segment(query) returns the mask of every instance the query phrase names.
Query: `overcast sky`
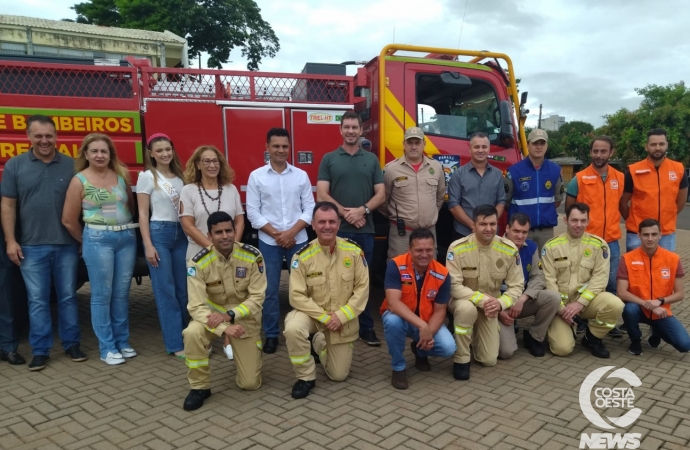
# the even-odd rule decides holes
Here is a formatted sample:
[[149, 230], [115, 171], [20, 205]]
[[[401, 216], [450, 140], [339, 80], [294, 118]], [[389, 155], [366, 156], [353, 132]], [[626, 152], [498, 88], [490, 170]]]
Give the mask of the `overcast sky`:
[[[324, 62], [337, 63], [348, 60], [370, 60], [389, 42], [445, 47], [504, 52], [512, 58], [517, 76], [522, 79], [520, 89], [529, 91], [530, 124], [535, 125], [540, 102], [544, 117], [554, 114], [565, 116], [567, 121], [583, 119], [597, 126], [603, 123], [602, 115], [615, 112], [621, 107], [636, 108], [640, 100], [633, 89], [651, 84], [664, 85], [684, 80], [689, 74], [690, 44], [685, 28], [690, 21], [690, 10], [683, 0], [362, 0], [337, 1], [310, 0], [257, 0], [264, 17], [273, 27], [280, 40], [281, 49], [276, 58], [264, 61], [260, 69], [270, 71], [300, 71], [306, 62]], [[40, 17], [50, 19], [74, 18], [75, 14], [69, 8], [76, 0], [24, 0], [3, 4], [0, 13]], [[227, 68], [246, 69], [239, 50], [234, 50]]]

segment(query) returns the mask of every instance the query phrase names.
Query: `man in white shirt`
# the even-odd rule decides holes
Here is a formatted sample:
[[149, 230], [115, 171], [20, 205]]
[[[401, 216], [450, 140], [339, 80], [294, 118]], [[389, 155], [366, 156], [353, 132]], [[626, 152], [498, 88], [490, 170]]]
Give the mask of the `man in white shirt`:
[[[306, 172], [288, 163], [287, 159], [290, 154], [290, 136], [288, 130], [281, 128], [273, 128], [268, 131], [266, 149], [269, 153], [270, 159], [269, 164], [255, 170], [250, 175], [247, 188], [246, 199], [247, 218], [255, 229], [259, 230], [259, 247], [264, 259], [268, 284], [263, 309], [263, 328], [267, 339], [263, 347], [264, 353], [274, 353], [278, 345], [280, 307], [279, 306], [279, 288], [283, 259], [289, 262], [297, 251], [308, 242], [305, 228], [310, 224], [314, 203], [311, 183]], [[260, 270], [264, 265], [259, 264]]]

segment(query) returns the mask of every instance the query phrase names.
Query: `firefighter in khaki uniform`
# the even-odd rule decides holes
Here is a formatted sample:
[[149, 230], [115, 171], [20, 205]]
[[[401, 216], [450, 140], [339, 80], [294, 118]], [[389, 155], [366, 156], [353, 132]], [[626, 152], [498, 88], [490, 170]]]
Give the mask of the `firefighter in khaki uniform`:
[[329, 378], [335, 381], [343, 381], [349, 373], [353, 353], [354, 341], [358, 339], [359, 327], [358, 315], [366, 308], [369, 291], [369, 276], [363, 251], [352, 241], [337, 236], [340, 223], [336, 206], [329, 202], [318, 202], [313, 209], [312, 227], [318, 236], [292, 258], [289, 288], [290, 305], [295, 309], [286, 315], [284, 335], [290, 359], [298, 379], [291, 392], [292, 398], [304, 398], [315, 385], [315, 360], [312, 355], [318, 356]]
[[234, 352], [237, 370], [236, 381], [240, 389], [255, 390], [261, 386], [262, 344], [260, 335], [262, 310], [267, 282], [261, 254], [255, 247], [233, 241], [235, 237], [234, 221], [226, 212], [212, 212], [207, 221], [211, 246], [202, 250], [188, 262], [187, 273], [189, 299], [188, 308], [192, 319], [183, 333], [188, 374], [191, 390], [184, 403], [184, 410], [194, 410], [201, 407], [205, 399], [211, 395], [210, 384], [209, 349], [211, 341], [224, 335], [228, 335]]
[[387, 198], [378, 210], [390, 219], [390, 227], [388, 243], [388, 259], [407, 253], [408, 248], [409, 234], [414, 230], [420, 228], [426, 228], [430, 230], [436, 240], [435, 228], [440, 208], [443, 204], [446, 191], [445, 177], [442, 165], [437, 161], [424, 155], [425, 139], [422, 129], [418, 127], [411, 127], [405, 131], [403, 144], [404, 148], [404, 155], [386, 165], [384, 173], [384, 184]]
[[[510, 308], [523, 292], [524, 277], [517, 248], [508, 238], [496, 236], [498, 219], [496, 208], [490, 205], [479, 205], [473, 211], [475, 233], [451, 243], [447, 257], [446, 266], [451, 276], [451, 303], [449, 309], [453, 314], [457, 349], [454, 356], [453, 376], [459, 380], [468, 380], [470, 373], [470, 343], [476, 360], [485, 366], [494, 366], [497, 361], [500, 343], [498, 316], [499, 312]], [[508, 287], [504, 294], [499, 294], [503, 280]]]
[[560, 356], [567, 356], [573, 351], [575, 343], [572, 327], [573, 319], [576, 315], [584, 319], [590, 319], [582, 343], [595, 356], [601, 358], [609, 358], [609, 352], [603, 344], [602, 340], [615, 326], [623, 311], [623, 302], [616, 296], [605, 291], [609, 276], [610, 265], [608, 245], [600, 238], [585, 232], [589, 219], [589, 208], [586, 204], [575, 202], [566, 209], [567, 232], [547, 241], [542, 252], [541, 262], [546, 280], [546, 289], [558, 291], [561, 297], [561, 306], [548, 331], [549, 346], [553, 354]]

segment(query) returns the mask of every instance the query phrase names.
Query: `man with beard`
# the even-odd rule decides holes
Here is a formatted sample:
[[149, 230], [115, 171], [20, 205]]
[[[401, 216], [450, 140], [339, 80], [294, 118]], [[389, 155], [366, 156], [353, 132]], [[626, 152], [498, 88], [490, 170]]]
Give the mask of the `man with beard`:
[[[362, 132], [361, 120], [358, 114], [353, 111], [347, 111], [341, 118], [340, 132], [343, 138], [343, 144], [336, 150], [324, 155], [319, 167], [317, 179], [317, 202], [330, 202], [336, 205], [338, 216], [342, 218], [337, 236], [354, 241], [363, 251], [367, 261], [371, 262], [373, 258], [375, 232], [372, 212], [378, 208], [385, 200], [384, 180], [377, 156], [370, 152], [363, 150], [360, 144], [360, 136]], [[380, 342], [374, 331], [372, 315], [365, 308], [358, 318], [360, 326], [359, 338], [371, 346], [380, 346]]]
[[648, 155], [646, 159], [629, 166], [625, 176], [625, 183], [624, 192], [620, 201], [620, 213], [626, 220], [626, 248], [628, 252], [642, 246], [638, 233], [638, 224], [649, 217], [655, 219], [660, 223], [662, 236], [659, 243], [661, 247], [674, 252], [676, 245], [675, 232], [677, 215], [681, 212], [685, 205], [688, 193], [688, 183], [682, 163], [671, 160], [666, 157], [668, 148], [667, 132], [663, 128], [651, 129], [647, 134], [647, 142], [645, 146]]

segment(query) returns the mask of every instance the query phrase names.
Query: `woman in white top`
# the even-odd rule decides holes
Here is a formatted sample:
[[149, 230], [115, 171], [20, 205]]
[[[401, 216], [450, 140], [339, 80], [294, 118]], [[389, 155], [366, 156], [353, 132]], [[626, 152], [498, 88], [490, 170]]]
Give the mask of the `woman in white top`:
[[[207, 220], [210, 214], [217, 211], [224, 211], [232, 217], [235, 223], [235, 239], [239, 242], [242, 238], [244, 227], [244, 215], [238, 190], [233, 184], [235, 174], [220, 151], [212, 146], [201, 146], [195, 150], [192, 156], [188, 161], [184, 175], [187, 183], [182, 190], [181, 199], [181, 224], [189, 239], [187, 254], [188, 260], [204, 248], [208, 247], [212, 244], [208, 236]], [[224, 350], [229, 359], [233, 359], [229, 337], [225, 335]]]
[[137, 184], [137, 194], [140, 228], [165, 347], [168, 353], [184, 360], [184, 347], [182, 332], [189, 322], [189, 315], [187, 310], [186, 257], [188, 242], [179, 220], [180, 194], [184, 185], [182, 167], [171, 140], [166, 134], [157, 133], [150, 136], [147, 142], [147, 150], [144, 155], [145, 172], [140, 173]]

